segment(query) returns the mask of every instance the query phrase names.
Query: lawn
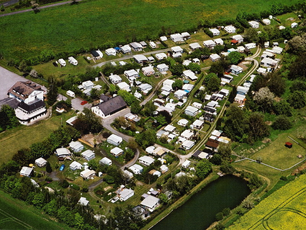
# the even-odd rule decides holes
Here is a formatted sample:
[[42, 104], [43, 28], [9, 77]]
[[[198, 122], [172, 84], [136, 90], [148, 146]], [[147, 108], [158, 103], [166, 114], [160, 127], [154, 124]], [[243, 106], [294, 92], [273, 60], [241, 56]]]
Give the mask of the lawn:
[[21, 229], [19, 230], [26, 229], [54, 229], [58, 230], [63, 229], [71, 229], [63, 224], [59, 224], [52, 220], [47, 217], [49, 216], [43, 216], [41, 212], [34, 207], [26, 205], [24, 202], [12, 198], [7, 194], [1, 191], [0, 192], [0, 223], [1, 229], [8, 229]]
[[[306, 212], [305, 203], [306, 181], [306, 175], [302, 175], [275, 192], [271, 195], [262, 201], [253, 209], [240, 218], [236, 223], [228, 229], [254, 229], [258, 230], [271, 229], [303, 229], [306, 225]], [[269, 226], [269, 228], [265, 227]]]
[[[0, 43], [5, 45], [0, 48], [0, 50], [5, 57], [21, 59], [40, 55], [41, 51], [46, 50], [52, 50], [56, 53], [65, 51], [69, 52], [85, 48], [85, 50], [102, 45], [109, 46], [113, 46], [117, 44], [123, 44], [132, 40], [145, 40], [158, 38], [159, 33], [172, 33], [178, 31], [191, 30], [195, 30], [200, 20], [234, 19], [238, 12], [252, 13], [267, 10], [271, 7], [271, 2], [263, 0], [259, 0], [255, 2], [236, 0], [235, 2], [223, 0], [215, 1], [193, 0], [188, 1], [180, 0], [175, 1], [171, 0], [166, 0], [161, 2], [156, 0], [127, 0], [123, 1], [117, 0], [110, 1], [96, 0], [85, 0], [80, 3], [73, 5], [66, 5], [42, 10], [37, 14], [30, 12], [0, 18]], [[273, 3], [294, 4], [300, 0], [295, 0], [291, 1], [287, 0], [283, 1], [278, 0]]]
[[1, 149], [0, 164], [4, 163], [11, 159], [14, 154], [20, 149], [24, 148], [28, 148], [34, 143], [40, 142], [49, 137], [50, 133], [55, 130], [59, 128], [61, 124], [61, 117], [64, 122], [70, 117], [71, 117], [71, 113], [61, 115], [60, 117], [55, 115], [51, 118], [47, 120], [43, 120], [36, 124], [31, 126], [21, 126], [12, 130], [6, 131], [0, 134], [0, 141]]
[[[271, 143], [266, 147], [262, 149], [261, 149], [260, 145], [257, 149], [254, 150], [260, 150], [250, 157], [256, 160], [260, 158], [262, 162], [273, 166], [281, 169], [285, 169], [301, 161], [302, 160], [297, 157], [300, 153], [303, 157], [305, 157], [306, 151], [305, 149], [294, 142], [288, 137], [288, 133], [284, 133], [280, 135], [279, 135], [277, 139]], [[293, 147], [289, 148], [285, 147], [285, 142], [289, 142], [293, 143]]]

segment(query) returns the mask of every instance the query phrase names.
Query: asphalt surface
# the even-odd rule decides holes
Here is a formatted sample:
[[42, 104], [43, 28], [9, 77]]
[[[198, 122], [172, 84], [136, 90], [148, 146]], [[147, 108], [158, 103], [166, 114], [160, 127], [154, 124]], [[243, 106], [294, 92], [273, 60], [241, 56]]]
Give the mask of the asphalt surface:
[[7, 98], [7, 93], [10, 88], [18, 81], [27, 81], [27, 79], [16, 74], [0, 66], [0, 82], [1, 80], [0, 89], [0, 100], [6, 98]]
[[88, 103], [84, 105], [81, 105], [81, 102], [85, 101], [84, 100], [80, 98], [75, 98], [71, 100], [72, 107], [74, 110], [83, 111], [84, 108], [91, 108], [91, 105]]

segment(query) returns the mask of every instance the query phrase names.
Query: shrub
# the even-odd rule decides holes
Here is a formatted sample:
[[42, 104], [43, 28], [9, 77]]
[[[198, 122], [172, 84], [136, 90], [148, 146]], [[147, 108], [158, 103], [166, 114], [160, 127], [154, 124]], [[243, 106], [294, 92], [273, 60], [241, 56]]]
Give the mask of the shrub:
[[215, 215], [217, 216], [215, 216], [217, 221], [219, 221], [223, 219], [223, 214], [224, 213], [220, 212]]

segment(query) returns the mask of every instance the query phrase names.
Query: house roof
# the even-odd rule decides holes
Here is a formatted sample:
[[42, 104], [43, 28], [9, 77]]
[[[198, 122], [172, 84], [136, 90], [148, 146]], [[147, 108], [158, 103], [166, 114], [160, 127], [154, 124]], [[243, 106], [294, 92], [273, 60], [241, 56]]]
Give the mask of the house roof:
[[42, 157], [35, 160], [36, 165], [37, 164], [45, 164], [47, 161], [43, 158]]
[[108, 99], [108, 100], [98, 105], [99, 109], [105, 114], [105, 116], [112, 114], [126, 107], [127, 105], [126, 103], [121, 96], [116, 96], [116, 97]]
[[124, 151], [120, 148], [118, 147], [116, 147], [112, 149], [111, 148], [110, 153], [111, 153], [115, 155], [118, 155]]
[[149, 208], [152, 208], [157, 205], [160, 199], [150, 195], [146, 197], [141, 203], [141, 205], [145, 206]]
[[149, 164], [149, 165], [153, 163], [155, 161], [154, 158], [153, 158], [149, 156], [143, 156], [139, 158], [139, 161], [143, 161]]
[[205, 145], [209, 147], [216, 148], [218, 147], [219, 143], [218, 141], [209, 139], [206, 143]]
[[82, 164], [76, 161], [74, 161], [68, 166], [71, 168], [80, 168], [81, 169], [82, 168]]
[[29, 176], [31, 173], [33, 169], [33, 168], [25, 166], [23, 166], [20, 172], [21, 175]]
[[25, 82], [21, 81], [17, 81], [9, 90], [8, 93], [10, 93], [17, 97], [17, 98], [21, 98], [23, 100], [27, 98], [32, 92], [36, 90], [43, 91], [40, 85], [31, 81], [27, 81]]
[[91, 150], [87, 150], [82, 153], [81, 154], [82, 156], [86, 158], [87, 157], [91, 157], [91, 156], [96, 154]]
[[18, 107], [30, 113], [35, 110], [45, 107], [45, 105], [44, 101], [38, 100], [34, 101], [33, 103], [27, 104], [22, 101], [19, 105]]
[[81, 197], [78, 202], [79, 204], [83, 206], [87, 206], [89, 203], [89, 202], [85, 197]]
[[78, 141], [71, 141], [69, 144], [70, 147], [74, 149], [78, 149], [83, 147], [83, 145]]
[[112, 141], [117, 143], [121, 143], [123, 140], [120, 136], [114, 134], [110, 135], [107, 139], [107, 142]]

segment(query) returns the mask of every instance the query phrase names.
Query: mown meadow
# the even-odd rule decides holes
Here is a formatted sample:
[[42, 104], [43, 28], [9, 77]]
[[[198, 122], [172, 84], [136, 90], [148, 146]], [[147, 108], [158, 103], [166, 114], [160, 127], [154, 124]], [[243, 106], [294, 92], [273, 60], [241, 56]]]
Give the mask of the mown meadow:
[[100, 46], [108, 47], [129, 42], [133, 40], [145, 40], [157, 38], [159, 34], [170, 33], [187, 30], [192, 31], [196, 28], [200, 21], [206, 20], [213, 21], [218, 20], [235, 19], [238, 12], [255, 13], [271, 9], [272, 4], [293, 4], [299, 2], [299, 0], [277, 0], [273, 2], [262, 0], [254, 2], [239, 0], [228, 1], [224, 0], [215, 1], [201, 0], [192, 0], [188, 1], [180, 0], [175, 1], [171, 0], [157, 1], [159, 0], [114, 0], [110, 1], [96, 0], [83, 0], [82, 2], [72, 5], [68, 5], [46, 9], [42, 9], [40, 13], [29, 12], [0, 18], [0, 52], [6, 58], [23, 59], [39, 55], [44, 50], [50, 50], [56, 53], [65, 51], [70, 52], [82, 49], [87, 49]]

